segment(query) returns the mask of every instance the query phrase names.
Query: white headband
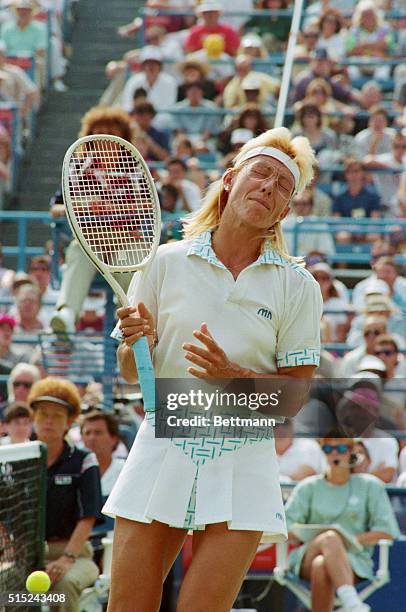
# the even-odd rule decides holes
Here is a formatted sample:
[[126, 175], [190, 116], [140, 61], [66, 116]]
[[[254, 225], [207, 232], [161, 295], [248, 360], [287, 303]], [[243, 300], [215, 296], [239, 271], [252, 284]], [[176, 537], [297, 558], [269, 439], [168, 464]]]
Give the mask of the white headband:
[[294, 193], [297, 194], [300, 177], [300, 172], [298, 167], [296, 163], [286, 154], [282, 151], [276, 148], [272, 147], [257, 147], [248, 151], [241, 156], [238, 160], [238, 166], [243, 162], [251, 158], [259, 155], [263, 155], [271, 157], [277, 159], [285, 165], [289, 169], [293, 176], [295, 181], [295, 188]]

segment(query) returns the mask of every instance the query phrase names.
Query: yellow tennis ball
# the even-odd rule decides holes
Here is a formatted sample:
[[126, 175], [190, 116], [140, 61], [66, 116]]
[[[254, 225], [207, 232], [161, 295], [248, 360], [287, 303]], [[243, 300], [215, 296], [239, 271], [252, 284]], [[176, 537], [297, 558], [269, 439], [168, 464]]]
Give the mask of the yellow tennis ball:
[[51, 581], [48, 575], [45, 571], [34, 571], [27, 577], [26, 582], [26, 588], [29, 592], [34, 593], [46, 593], [49, 589], [51, 585]]

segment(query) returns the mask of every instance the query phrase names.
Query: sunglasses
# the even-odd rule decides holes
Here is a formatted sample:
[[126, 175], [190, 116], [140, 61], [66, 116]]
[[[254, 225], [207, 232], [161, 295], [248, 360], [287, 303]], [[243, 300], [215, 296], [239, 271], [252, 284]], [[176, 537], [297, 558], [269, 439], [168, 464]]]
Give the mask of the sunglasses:
[[14, 381], [13, 383], [13, 387], [15, 388], [19, 387], [23, 387], [27, 389], [31, 388], [33, 384], [32, 382], [26, 381]]
[[383, 333], [382, 330], [379, 330], [376, 329], [372, 330], [368, 330], [364, 332], [364, 336], [367, 336], [372, 335], [377, 336]]
[[36, 416], [38, 420], [52, 419], [53, 420], [63, 420], [67, 415], [65, 411], [62, 412], [53, 410], [53, 409], [50, 410], [39, 408], [36, 411]]
[[349, 450], [350, 446], [347, 444], [343, 443], [341, 444], [336, 445], [328, 444], [324, 444], [322, 447], [322, 451], [326, 454], [331, 454], [335, 449], [339, 454], [343, 454], [345, 453]]
[[396, 351], [392, 349], [383, 349], [375, 352], [376, 357], [377, 356], [384, 355], [388, 357], [393, 355], [396, 354], [397, 351]]

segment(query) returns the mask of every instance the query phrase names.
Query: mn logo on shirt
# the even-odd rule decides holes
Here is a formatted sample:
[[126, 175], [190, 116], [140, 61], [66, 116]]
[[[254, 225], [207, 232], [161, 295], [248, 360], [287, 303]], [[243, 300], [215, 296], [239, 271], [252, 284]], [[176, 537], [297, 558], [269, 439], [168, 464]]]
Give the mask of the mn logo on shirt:
[[270, 320], [272, 319], [272, 313], [270, 310], [263, 308], [259, 308], [257, 312], [257, 314], [266, 318]]

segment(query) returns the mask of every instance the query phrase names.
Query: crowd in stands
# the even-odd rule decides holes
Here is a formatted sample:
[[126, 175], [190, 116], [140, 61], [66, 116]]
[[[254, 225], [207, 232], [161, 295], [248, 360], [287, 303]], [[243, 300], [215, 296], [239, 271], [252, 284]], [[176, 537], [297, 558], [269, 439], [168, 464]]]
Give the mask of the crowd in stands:
[[71, 6], [75, 0], [2, 0], [0, 4], [0, 211], [6, 206], [15, 189], [22, 153], [34, 135], [36, 118], [46, 89], [51, 85], [56, 91], [63, 92], [67, 90], [63, 80], [68, 64], [68, 43], [64, 26], [69, 18]]
[[[403, 436], [406, 430], [406, 276], [403, 257], [406, 252], [406, 7], [400, 0], [324, 0], [308, 3], [298, 36], [285, 124], [297, 135], [306, 135], [314, 148], [318, 163], [312, 185], [293, 199], [289, 216], [283, 222], [289, 251], [304, 257], [308, 269], [320, 286], [323, 302], [321, 363], [315, 375], [320, 380], [343, 379], [347, 388], [331, 407], [330, 396], [312, 395], [298, 419], [276, 426], [275, 433], [282, 482], [293, 483], [324, 473], [329, 462], [320, 442], [311, 432], [322, 431], [322, 435], [340, 425], [346, 435], [354, 437], [357, 460], [351, 471], [357, 474], [371, 474], [384, 483], [406, 487], [406, 448]], [[80, 135], [107, 133], [123, 137], [134, 143], [150, 165], [159, 194], [163, 221], [162, 242], [182, 238], [182, 217], [197, 210], [207, 186], [222, 175], [243, 143], [272, 126], [279, 95], [293, 6], [289, 0], [204, 1], [195, 6], [192, 0], [147, 0], [144, 12], [116, 33], [134, 40], [134, 49], [121, 58], [112, 58], [106, 67], [107, 86], [99, 105], [84, 115]], [[101, 334], [105, 320], [105, 292], [90, 288], [96, 273], [74, 240], [61, 255], [63, 274], [59, 289], [51, 284], [51, 252], [32, 258], [26, 272], [16, 272], [0, 262], [0, 375], [8, 375], [8, 383], [0, 383], [2, 426], [0, 444], [22, 442], [33, 436], [32, 425], [40, 417], [29, 396], [47, 374], [38, 339], [38, 333]], [[43, 22], [35, 21], [35, 10], [55, 9], [55, 2], [18, 0], [0, 12], [0, 102], [16, 104], [23, 120], [39, 103], [42, 85], [36, 72], [33, 80], [8, 58], [29, 55], [41, 66], [48, 45], [52, 79], [57, 90], [64, 90], [62, 78], [66, 67], [61, 26], [62, 0], [52, 14], [52, 38], [47, 44]], [[94, 451], [100, 464], [102, 496], [107, 495], [128, 452], [116, 419], [92, 409], [103, 406], [101, 386], [94, 380], [78, 384], [84, 414], [79, 426], [69, 420], [69, 442]], [[11, 141], [10, 135], [0, 120], [0, 183], [8, 184]], [[126, 415], [134, 436], [143, 414], [138, 400]], [[365, 252], [368, 263], [352, 265], [332, 256]], [[53, 218], [64, 218], [64, 204], [59, 192], [50, 202]], [[313, 222], [296, 236], [293, 230], [307, 221]], [[159, 14], [159, 9], [171, 9], [174, 13]]]

